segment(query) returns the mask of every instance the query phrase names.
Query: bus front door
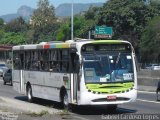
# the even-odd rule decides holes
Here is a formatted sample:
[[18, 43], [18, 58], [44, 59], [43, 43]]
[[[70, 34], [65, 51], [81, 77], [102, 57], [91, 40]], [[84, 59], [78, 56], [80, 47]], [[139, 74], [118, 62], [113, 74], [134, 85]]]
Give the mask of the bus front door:
[[71, 56], [72, 60], [70, 61], [72, 61], [72, 65], [73, 73], [71, 75], [71, 96], [72, 100], [71, 98], [72, 102], [72, 103], [77, 104], [78, 103], [79, 93], [79, 57], [76, 53], [72, 53]]
[[24, 81], [24, 53], [20, 53], [20, 68], [19, 73], [20, 77], [19, 75], [20, 81], [20, 93], [25, 94], [25, 90]]

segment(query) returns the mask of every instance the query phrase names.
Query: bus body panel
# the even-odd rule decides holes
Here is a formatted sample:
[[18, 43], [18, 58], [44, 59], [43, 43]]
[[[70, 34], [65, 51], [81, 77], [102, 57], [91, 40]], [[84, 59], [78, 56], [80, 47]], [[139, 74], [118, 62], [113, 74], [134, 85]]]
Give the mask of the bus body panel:
[[[61, 75], [62, 73], [44, 72], [32, 71], [25, 71], [23, 72], [24, 76], [24, 87], [25, 85], [24, 91], [26, 92], [27, 83], [31, 83], [30, 84], [32, 88], [32, 93], [34, 97], [42, 98], [55, 101], [60, 102], [60, 96], [59, 98], [60, 88], [64, 85], [68, 92], [68, 96], [70, 97], [70, 74], [63, 73], [64, 75]], [[27, 93], [25, 93], [20, 90], [21, 86], [20, 81], [21, 81], [19, 75], [20, 77], [20, 70], [14, 70], [13, 75], [14, 73], [13, 81], [14, 89], [20, 93], [25, 94]], [[68, 81], [64, 80], [64, 78], [65, 76], [65, 79], [68, 78]], [[70, 99], [69, 101], [71, 101]]]
[[12, 70], [12, 75], [13, 85], [13, 89], [17, 91], [18, 93], [22, 93], [21, 90], [20, 77], [20, 70]]

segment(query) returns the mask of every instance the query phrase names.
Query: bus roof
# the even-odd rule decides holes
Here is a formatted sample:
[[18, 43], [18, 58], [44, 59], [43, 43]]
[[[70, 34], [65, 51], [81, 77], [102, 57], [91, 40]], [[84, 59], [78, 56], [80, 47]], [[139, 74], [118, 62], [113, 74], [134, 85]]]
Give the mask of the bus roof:
[[42, 49], [48, 49], [63, 48], [76, 48], [76, 44], [85, 44], [89, 43], [98, 44], [109, 44], [113, 43], [115, 44], [126, 43], [131, 44], [127, 41], [121, 40], [92, 40], [86, 39], [83, 39], [75, 41], [73, 40], [69, 40], [65, 42], [43, 42], [39, 44], [33, 44], [23, 45], [15, 46], [14, 45], [13, 50], [27, 50]]

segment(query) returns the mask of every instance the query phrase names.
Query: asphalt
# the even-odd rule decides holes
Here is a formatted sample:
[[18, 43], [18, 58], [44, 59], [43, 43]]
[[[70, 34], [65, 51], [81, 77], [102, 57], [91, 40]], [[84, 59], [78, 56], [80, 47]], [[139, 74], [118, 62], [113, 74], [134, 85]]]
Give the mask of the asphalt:
[[150, 86], [138, 85], [138, 91], [143, 91], [152, 92], [156, 92], [157, 87], [155, 86]]

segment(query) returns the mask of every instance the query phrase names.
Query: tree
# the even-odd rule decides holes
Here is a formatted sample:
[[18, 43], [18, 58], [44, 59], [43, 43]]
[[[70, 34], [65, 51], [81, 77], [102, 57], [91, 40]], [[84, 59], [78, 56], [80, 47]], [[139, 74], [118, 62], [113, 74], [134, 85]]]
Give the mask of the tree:
[[0, 19], [0, 29], [2, 29], [4, 25], [4, 21], [1, 17]]
[[56, 40], [61, 41], [69, 40], [71, 38], [70, 27], [70, 20], [64, 20], [66, 21], [62, 21], [60, 26], [57, 32], [56, 36]]
[[85, 19], [90, 20], [92, 19], [93, 20], [97, 22], [97, 17], [100, 11], [100, 7], [96, 7], [90, 6], [88, 10], [89, 11], [86, 11], [84, 15], [85, 17]]
[[14, 32], [18, 33], [19, 32], [23, 32], [27, 30], [27, 25], [22, 17], [19, 17], [6, 24], [5, 28], [6, 32]]
[[35, 10], [34, 11], [32, 16], [31, 17], [31, 24], [32, 28], [34, 31], [34, 41], [32, 42], [36, 43], [42, 41], [50, 41], [55, 39], [54, 36], [55, 32], [57, 28], [57, 23], [56, 25], [57, 20], [55, 16], [55, 10], [53, 6], [49, 4], [49, 1], [47, 0], [39, 0], [38, 4], [38, 8]]
[[[88, 38], [88, 33], [91, 28], [94, 28], [92, 27], [96, 25], [95, 24], [94, 20], [86, 20], [84, 16], [77, 15], [75, 16], [74, 17], [74, 38]], [[64, 21], [62, 21], [60, 27], [57, 32], [56, 39], [56, 40], [63, 41], [71, 39], [71, 23], [69, 18], [68, 20]]]
[[98, 21], [98, 25], [105, 25], [113, 27], [114, 35], [114, 37], [118, 39], [122, 39], [130, 41], [134, 46], [135, 47], [137, 47], [143, 30], [148, 21], [152, 19], [155, 16], [160, 15], [159, 6], [152, 3], [149, 5], [145, 5], [143, 1], [141, 0], [108, 0], [110, 1], [106, 2], [100, 12]]
[[75, 32], [74, 30], [75, 37], [84, 38], [86, 38], [87, 40], [88, 36], [88, 32], [95, 27], [95, 24], [96, 20], [92, 19], [85, 19], [85, 17], [83, 16], [76, 16], [74, 19], [74, 26]]
[[31, 24], [35, 27], [43, 27], [51, 23], [54, 23], [56, 19], [55, 16], [55, 10], [53, 6], [49, 4], [49, 1], [47, 0], [39, 0], [38, 4], [38, 8], [35, 10], [34, 11], [32, 16], [31, 17]]
[[2, 30], [0, 30], [0, 43], [1, 41], [4, 37], [5, 36], [5, 32]]
[[7, 44], [11, 45], [24, 44], [25, 43], [25, 39], [24, 34], [20, 33], [10, 32], [6, 32], [8, 33], [5, 33], [3, 37], [0, 41], [1, 44]]
[[143, 32], [141, 40], [139, 46], [140, 51], [142, 58], [142, 62], [149, 62], [147, 63], [155, 62], [159, 62], [160, 64], [160, 17], [158, 16], [159, 17], [154, 17], [148, 24], [145, 28]]

